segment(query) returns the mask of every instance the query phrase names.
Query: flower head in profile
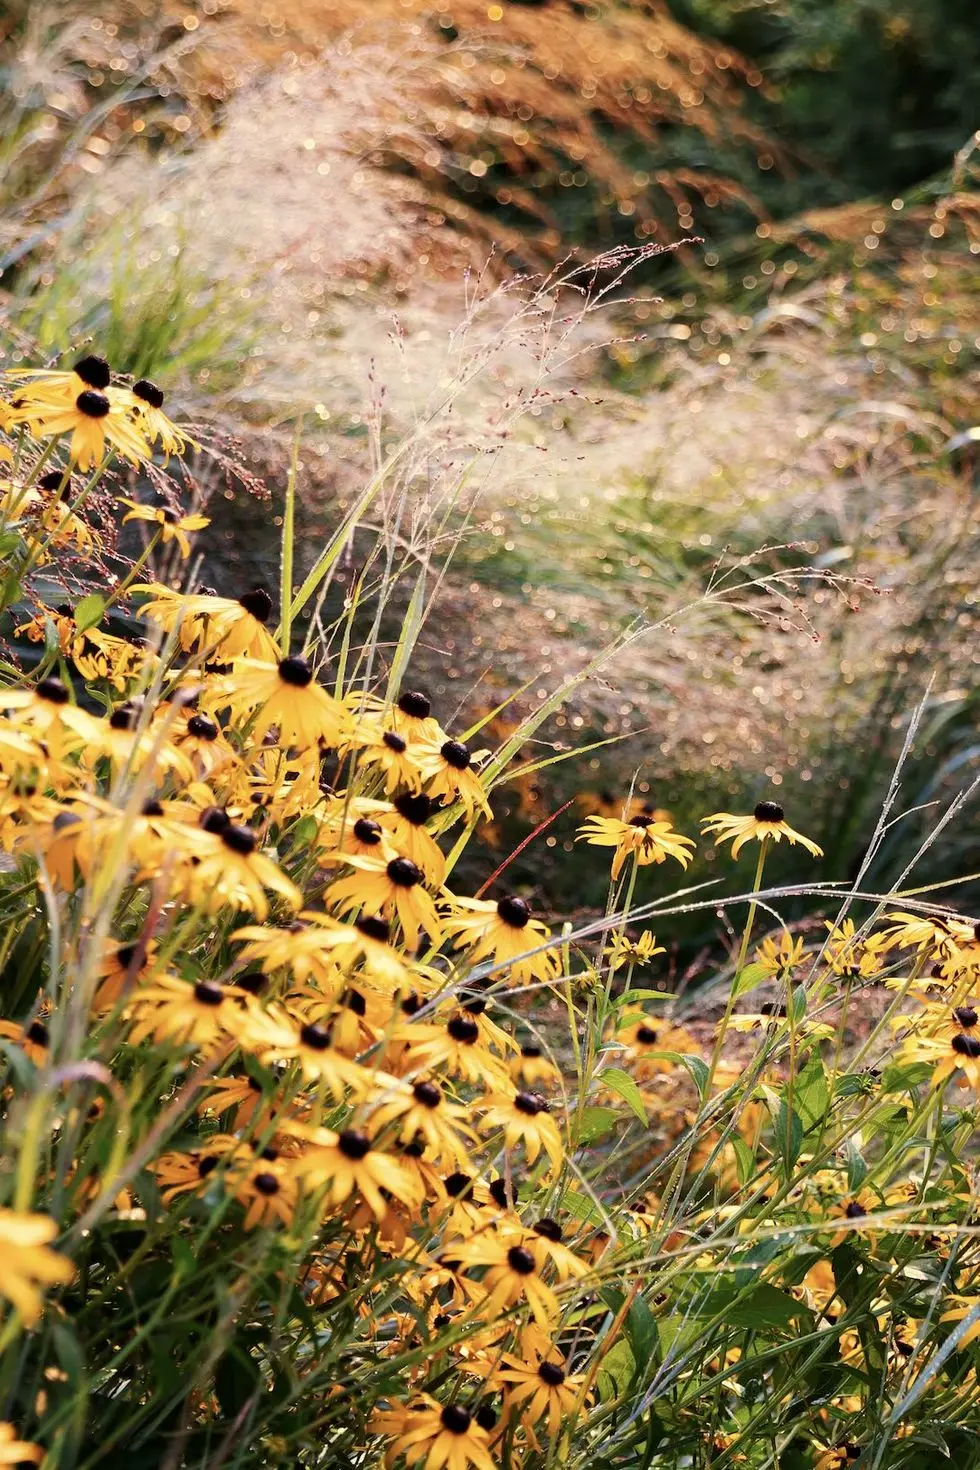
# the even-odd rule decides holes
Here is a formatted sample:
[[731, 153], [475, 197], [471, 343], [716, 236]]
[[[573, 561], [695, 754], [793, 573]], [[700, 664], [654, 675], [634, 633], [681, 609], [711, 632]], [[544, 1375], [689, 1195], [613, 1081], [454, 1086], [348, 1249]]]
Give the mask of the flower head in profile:
[[728, 813], [716, 813], [702, 821], [704, 833], [713, 837], [717, 843], [732, 841], [732, 857], [737, 858], [742, 847], [750, 840], [779, 842], [784, 836], [791, 845], [800, 844], [815, 857], [823, 857], [823, 851], [816, 843], [791, 827], [785, 820], [783, 807], [777, 803], [769, 800], [758, 803], [751, 815], [741, 816]]
[[677, 861], [683, 869], [689, 864], [695, 844], [690, 838], [676, 832], [669, 820], [659, 820], [652, 816], [640, 813], [626, 822], [618, 818], [595, 815], [588, 817], [575, 838], [592, 845], [616, 848], [610, 872], [612, 879], [617, 879], [627, 858], [632, 855], [640, 866], [663, 862], [669, 857]]
[[449, 738], [442, 740], [422, 740], [413, 749], [413, 755], [430, 795], [449, 803], [460, 802], [469, 820], [473, 820], [479, 810], [489, 820], [493, 815], [479, 776], [473, 767], [473, 758], [467, 746], [459, 741]]
[[174, 424], [163, 410], [165, 394], [156, 384], [144, 377], [133, 383], [130, 389], [117, 388], [113, 394], [129, 409], [132, 418], [151, 446], [159, 442], [167, 458], [172, 454], [180, 455], [185, 452], [188, 442], [195, 443]]
[[358, 1193], [378, 1221], [384, 1219], [388, 1211], [387, 1194], [410, 1206], [420, 1202], [419, 1186], [411, 1171], [397, 1158], [376, 1146], [368, 1134], [355, 1128], [347, 1128], [337, 1132], [324, 1128], [303, 1128], [292, 1125], [309, 1145], [295, 1164], [296, 1171], [313, 1189], [324, 1189], [324, 1203], [328, 1209], [337, 1209]]
[[666, 952], [664, 946], [658, 945], [655, 934], [645, 929], [636, 940], [630, 940], [623, 932], [612, 935], [605, 950], [605, 954], [611, 970], [615, 971], [626, 964], [642, 967], [652, 962], [655, 956]]
[[4, 1264], [0, 1276], [0, 1295], [11, 1302], [25, 1324], [31, 1326], [41, 1314], [43, 1288], [50, 1285], [67, 1284], [75, 1274], [73, 1265], [67, 1258], [50, 1249], [49, 1244], [59, 1232], [55, 1221], [46, 1215], [26, 1213], [3, 1209], [0, 1213], [0, 1255]]
[[183, 558], [189, 557], [191, 550], [189, 535], [208, 526], [210, 519], [196, 512], [183, 514], [169, 506], [151, 506], [122, 497], [121, 503], [130, 507], [122, 522], [139, 521], [154, 526], [164, 545], [176, 543]]
[[237, 598], [228, 598], [210, 594], [183, 594], [156, 583], [133, 584], [132, 592], [149, 594], [139, 609], [139, 614], [168, 633], [177, 629], [180, 645], [186, 651], [205, 650], [216, 660], [226, 662], [244, 656], [267, 662], [278, 662], [279, 650], [266, 626], [273, 612], [272, 598], [264, 588], [256, 587]]
[[359, 908], [364, 915], [375, 915], [391, 921], [396, 919], [400, 922], [406, 945], [413, 947], [418, 943], [420, 931], [424, 930], [435, 943], [440, 939], [442, 931], [433, 901], [423, 886], [424, 875], [419, 867], [408, 858], [398, 857], [388, 860], [382, 857], [351, 857], [346, 860], [354, 872], [330, 884], [325, 894], [327, 901], [336, 905], [340, 914]]

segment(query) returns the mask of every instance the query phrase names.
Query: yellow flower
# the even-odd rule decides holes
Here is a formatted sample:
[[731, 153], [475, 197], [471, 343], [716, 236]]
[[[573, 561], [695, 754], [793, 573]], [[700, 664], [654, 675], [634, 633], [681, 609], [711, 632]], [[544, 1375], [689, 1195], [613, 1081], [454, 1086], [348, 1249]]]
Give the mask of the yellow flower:
[[504, 1358], [505, 1366], [495, 1374], [495, 1379], [506, 1385], [504, 1396], [505, 1413], [518, 1411], [522, 1422], [531, 1429], [544, 1419], [550, 1438], [558, 1437], [564, 1417], [573, 1413], [586, 1380], [583, 1374], [568, 1374], [563, 1362], [556, 1361], [557, 1353], [537, 1361], [524, 1362], [507, 1353]]
[[400, 786], [409, 788], [412, 792], [420, 790], [422, 776], [407, 739], [395, 730], [385, 729], [378, 723], [371, 721], [361, 721], [349, 738], [349, 747], [357, 752], [358, 764], [367, 771], [382, 776], [384, 793], [389, 795]]
[[419, 1079], [412, 1083], [393, 1081], [372, 1107], [367, 1119], [371, 1134], [374, 1139], [391, 1127], [395, 1140], [409, 1144], [418, 1136], [431, 1149], [434, 1161], [447, 1167], [462, 1166], [468, 1162], [468, 1151], [464, 1136], [473, 1141], [474, 1133], [462, 1122], [467, 1110], [459, 1105], [448, 1102], [441, 1086], [431, 1079]]
[[432, 813], [433, 805], [430, 797], [423, 793], [408, 792], [395, 797], [392, 810], [384, 810], [377, 815], [377, 820], [382, 829], [389, 834], [398, 853], [407, 857], [421, 869], [428, 884], [438, 888], [443, 884], [446, 874], [446, 858], [425, 825]]
[[626, 935], [619, 933], [613, 935], [605, 951], [610, 967], [614, 971], [627, 963], [636, 966], [644, 966], [650, 963], [655, 956], [666, 952], [664, 947], [657, 944], [655, 935], [650, 931], [643, 931], [636, 941], [631, 941]]
[[45, 1452], [41, 1446], [17, 1438], [14, 1426], [7, 1422], [0, 1422], [0, 1465], [8, 1465], [15, 1466], [27, 1463], [39, 1463], [45, 1458]]
[[175, 541], [184, 560], [189, 557], [191, 550], [189, 535], [210, 525], [210, 519], [198, 513], [181, 514], [170, 507], [151, 507], [120, 496], [121, 503], [131, 508], [123, 518], [123, 522], [140, 521], [157, 526], [164, 546]]
[[35, 438], [70, 436], [69, 460], [83, 471], [101, 465], [110, 446], [131, 462], [138, 464], [149, 456], [149, 445], [137, 426], [133, 423], [123, 404], [110, 398], [107, 393], [87, 387], [71, 402], [63, 404], [37, 402], [14, 409], [10, 420], [15, 426], [23, 424]]
[[417, 1182], [402, 1162], [374, 1146], [369, 1136], [362, 1131], [350, 1128], [337, 1132], [323, 1128], [305, 1128], [294, 1124], [292, 1129], [310, 1145], [296, 1162], [297, 1173], [315, 1189], [325, 1188], [325, 1204], [335, 1210], [357, 1192], [379, 1221], [385, 1218], [389, 1208], [384, 1191], [410, 1206], [421, 1202]]
[[482, 1234], [461, 1242], [453, 1242], [446, 1250], [447, 1258], [464, 1266], [485, 1268], [481, 1283], [487, 1299], [480, 1303], [480, 1316], [490, 1320], [498, 1312], [521, 1301], [526, 1302], [536, 1322], [545, 1329], [550, 1329], [559, 1314], [558, 1302], [553, 1291], [542, 1279], [534, 1252], [525, 1245], [513, 1243], [508, 1235], [492, 1237]]
[[331, 884], [325, 891], [325, 900], [338, 906], [338, 912], [342, 914], [358, 908], [368, 915], [379, 915], [388, 920], [399, 919], [407, 946], [414, 948], [418, 943], [420, 930], [424, 929], [435, 944], [440, 940], [442, 931], [433, 901], [422, 885], [423, 875], [418, 866], [407, 858], [399, 857], [387, 861], [383, 858], [353, 857], [345, 859], [354, 872]]
[[278, 662], [279, 649], [265, 626], [273, 611], [272, 599], [266, 589], [258, 587], [236, 599], [202, 594], [185, 595], [158, 584], [133, 584], [133, 593], [149, 593], [148, 599], [139, 607], [139, 615], [153, 622], [168, 633], [177, 629], [181, 647], [186, 651], [205, 650], [217, 661], [231, 661], [244, 655], [266, 662]]
[[434, 1399], [426, 1395], [406, 1406], [398, 1405], [392, 1409], [375, 1411], [370, 1422], [373, 1432], [391, 1437], [391, 1444], [385, 1455], [385, 1464], [390, 1467], [400, 1456], [410, 1467], [425, 1459], [425, 1470], [497, 1470], [497, 1463], [489, 1452], [489, 1437], [471, 1412], [461, 1404], [452, 1403], [442, 1406]]
[[242, 657], [236, 664], [234, 676], [228, 686], [228, 697], [219, 694], [218, 700], [229, 705], [236, 712], [256, 710], [251, 729], [253, 740], [258, 743], [274, 726], [278, 729], [279, 745], [305, 749], [320, 743], [335, 747], [340, 741], [348, 718], [344, 707], [315, 682], [312, 667], [303, 657], [288, 656], [277, 663]]
[[512, 1096], [505, 1093], [489, 1094], [479, 1105], [486, 1109], [479, 1125], [482, 1133], [502, 1129], [505, 1150], [512, 1151], [521, 1143], [529, 1166], [534, 1164], [543, 1148], [550, 1160], [554, 1171], [560, 1170], [563, 1159], [563, 1150], [560, 1134], [554, 1121], [549, 1115], [550, 1105], [544, 1097], [534, 1092], [518, 1092]]
[[129, 408], [136, 424], [152, 446], [158, 439], [167, 458], [172, 454], [183, 455], [189, 441], [193, 445], [194, 441], [177, 428], [162, 410], [165, 396], [162, 390], [148, 379], [138, 379], [129, 390], [115, 388], [113, 396]]
[[488, 819], [493, 816], [488, 800], [478, 775], [473, 769], [471, 754], [464, 744], [453, 739], [421, 741], [414, 749], [415, 759], [432, 796], [441, 798], [450, 803], [460, 801], [468, 818], [472, 821], [479, 809]]
[[98, 739], [101, 734], [101, 726], [98, 720], [72, 703], [69, 690], [61, 680], [54, 677], [46, 677], [33, 687], [0, 690], [0, 711], [11, 712], [14, 727], [38, 736], [44, 743], [52, 760], [60, 760], [65, 752]]
[[16, 1212], [0, 1208], [0, 1256], [3, 1264], [0, 1273], [0, 1294], [7, 1298], [18, 1312], [24, 1324], [30, 1326], [39, 1318], [42, 1307], [42, 1288], [49, 1285], [66, 1284], [74, 1277], [74, 1268], [69, 1260], [48, 1248], [49, 1242], [59, 1233], [56, 1223], [46, 1215]]
[[703, 820], [703, 828], [706, 835], [711, 835], [718, 843], [733, 840], [732, 857], [736, 859], [744, 843], [753, 839], [764, 842], [770, 839], [777, 844], [784, 836], [791, 845], [800, 844], [815, 857], [823, 857], [823, 849], [785, 822], [783, 808], [774, 801], [763, 801], [758, 804], [751, 816], [740, 816], [727, 813], [717, 813]]
[[154, 981], [140, 986], [124, 1012], [133, 1022], [128, 1038], [132, 1045], [150, 1037], [157, 1043], [193, 1044], [200, 1047], [213, 1047], [236, 1035], [241, 1012], [240, 1003], [246, 1000], [246, 993], [222, 986], [208, 979], [192, 984], [168, 975], [162, 975]]
[[260, 921], [266, 917], [269, 907], [264, 890], [275, 892], [290, 908], [298, 909], [302, 902], [302, 893], [280, 870], [274, 862], [258, 850], [258, 836], [250, 827], [219, 820], [215, 828], [201, 834], [208, 844], [195, 854], [197, 860], [194, 865], [182, 869], [178, 881], [180, 889], [193, 902], [213, 913], [225, 906], [251, 910]]
[[684, 869], [689, 864], [695, 844], [691, 839], [676, 832], [669, 820], [657, 820], [651, 816], [640, 814], [626, 821], [611, 817], [590, 816], [579, 830], [576, 840], [603, 847], [612, 847], [616, 849], [611, 868], [611, 876], [614, 881], [619, 875], [628, 856], [633, 855], [640, 866], [663, 863], [668, 857], [674, 858]]
[[511, 985], [528, 985], [535, 981], [547, 982], [557, 977], [561, 969], [561, 960], [556, 948], [538, 949], [550, 936], [550, 930], [539, 921], [531, 918], [528, 904], [519, 896], [509, 895], [496, 902], [462, 897], [453, 898], [453, 910], [444, 922], [445, 934], [454, 940], [454, 947], [467, 949], [469, 962], [475, 966], [490, 959], [505, 972]]

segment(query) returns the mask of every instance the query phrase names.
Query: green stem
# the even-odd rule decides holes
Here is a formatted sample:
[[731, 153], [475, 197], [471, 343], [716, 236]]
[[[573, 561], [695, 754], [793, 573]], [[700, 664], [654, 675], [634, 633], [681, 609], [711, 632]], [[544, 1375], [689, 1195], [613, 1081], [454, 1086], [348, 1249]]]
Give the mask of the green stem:
[[710, 1095], [711, 1087], [720, 1059], [726, 1033], [738, 996], [738, 982], [743, 972], [757, 909], [757, 896], [760, 891], [767, 850], [768, 840], [762, 837], [752, 890], [754, 896], [749, 906], [733, 977], [724, 1014], [719, 1025], [704, 1087], [702, 1107]]
[[281, 581], [280, 604], [281, 609], [280, 640], [282, 656], [288, 658], [290, 645], [293, 610], [293, 588], [295, 494], [301, 429], [297, 426], [290, 469], [287, 481], [284, 510], [281, 557]]

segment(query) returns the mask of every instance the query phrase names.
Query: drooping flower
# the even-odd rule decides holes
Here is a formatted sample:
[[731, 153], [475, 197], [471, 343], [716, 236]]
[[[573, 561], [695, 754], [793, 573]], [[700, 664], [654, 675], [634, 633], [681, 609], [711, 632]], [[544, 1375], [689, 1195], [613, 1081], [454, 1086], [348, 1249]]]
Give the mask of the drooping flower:
[[33, 437], [41, 439], [71, 434], [68, 453], [70, 462], [85, 471], [101, 465], [110, 447], [135, 464], [148, 459], [150, 451], [148, 442], [123, 405], [105, 392], [87, 387], [69, 404], [35, 402], [12, 410], [11, 421], [15, 426], [23, 424]]
[[563, 1163], [563, 1148], [558, 1128], [550, 1114], [550, 1104], [541, 1094], [529, 1091], [520, 1091], [513, 1095], [506, 1093], [493, 1093], [481, 1100], [480, 1106], [485, 1109], [479, 1125], [482, 1133], [502, 1130], [504, 1148], [510, 1152], [522, 1144], [528, 1164], [533, 1165], [544, 1148], [556, 1173]]
[[345, 859], [354, 872], [331, 883], [325, 892], [325, 897], [342, 915], [358, 908], [366, 915], [378, 915], [390, 921], [397, 919], [401, 925], [406, 944], [413, 948], [418, 943], [420, 931], [424, 930], [435, 943], [442, 937], [442, 927], [432, 899], [423, 886], [423, 872], [409, 858], [399, 857], [387, 861], [382, 857], [351, 857]]
[[165, 546], [175, 541], [183, 558], [188, 559], [191, 551], [189, 535], [210, 525], [210, 519], [198, 513], [181, 513], [168, 506], [154, 507], [120, 496], [121, 503], [129, 507], [127, 514], [122, 518], [123, 522], [138, 521], [155, 526]]
[[206, 650], [217, 661], [229, 661], [245, 656], [269, 663], [278, 663], [279, 650], [266, 626], [273, 609], [272, 599], [264, 588], [258, 587], [235, 599], [209, 594], [183, 594], [158, 584], [133, 584], [132, 592], [150, 594], [140, 606], [139, 614], [169, 633], [177, 628], [180, 645], [185, 651]]
[[414, 750], [415, 759], [428, 788], [429, 794], [450, 803], [460, 801], [469, 820], [473, 820], [479, 810], [488, 819], [492, 818], [492, 811], [481, 781], [473, 768], [471, 755], [465, 744], [453, 739], [420, 741]]
[[307, 659], [290, 655], [277, 663], [242, 657], [236, 664], [234, 677], [228, 686], [226, 702], [236, 714], [254, 712], [251, 727], [252, 738], [258, 743], [273, 727], [277, 729], [280, 746], [304, 749], [321, 743], [335, 747], [342, 739], [347, 717], [346, 709], [315, 681], [313, 670]]
[[132, 416], [151, 446], [159, 441], [167, 459], [171, 454], [182, 455], [193, 440], [175, 425], [163, 411], [165, 394], [156, 384], [144, 377], [133, 383], [130, 389], [114, 389], [114, 395], [130, 409]]

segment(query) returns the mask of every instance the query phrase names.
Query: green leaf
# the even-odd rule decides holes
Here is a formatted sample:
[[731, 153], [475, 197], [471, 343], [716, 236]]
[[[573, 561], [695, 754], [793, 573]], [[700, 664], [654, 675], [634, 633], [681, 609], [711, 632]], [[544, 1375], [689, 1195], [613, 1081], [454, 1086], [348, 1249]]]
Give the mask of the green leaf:
[[98, 625], [102, 618], [105, 609], [106, 601], [105, 597], [98, 593], [91, 593], [82, 599], [76, 606], [74, 610], [74, 622], [79, 632], [83, 632]]
[[656, 1319], [643, 1296], [638, 1296], [631, 1305], [626, 1315], [625, 1328], [636, 1365], [642, 1368], [648, 1365], [658, 1352], [659, 1337]]
[[781, 1103], [774, 1127], [775, 1136], [774, 1141], [787, 1167], [791, 1168], [799, 1158], [804, 1134], [804, 1128], [800, 1116], [794, 1111], [790, 1114], [784, 1099]]
[[622, 1069], [613, 1067], [605, 1070], [598, 1075], [600, 1083], [623, 1099], [637, 1118], [644, 1126], [648, 1125], [647, 1112], [639, 1089], [634, 1079]]
[[752, 1151], [741, 1137], [736, 1135], [730, 1140], [736, 1156], [736, 1166], [740, 1185], [745, 1185], [753, 1176], [756, 1170], [756, 1160]]
[[636, 1363], [629, 1343], [625, 1337], [618, 1340], [603, 1358], [597, 1381], [600, 1397], [604, 1400], [612, 1399], [627, 1391], [636, 1371]]
[[750, 991], [764, 981], [772, 977], [772, 971], [770, 967], [758, 960], [745, 966], [735, 979], [733, 990], [734, 997], [737, 998]]
[[807, 1130], [819, 1124], [825, 1116], [829, 1102], [829, 1091], [823, 1062], [819, 1054], [814, 1054], [800, 1073], [794, 1083], [794, 1102]]
[[583, 1108], [576, 1141], [578, 1145], [586, 1146], [608, 1135], [620, 1120], [621, 1116], [618, 1110], [597, 1106], [588, 1106]]
[[859, 1191], [867, 1173], [867, 1166], [857, 1145], [856, 1139], [852, 1136], [846, 1140], [847, 1166], [847, 1179], [849, 1192], [855, 1194]]
[[748, 1328], [785, 1327], [795, 1320], [809, 1315], [808, 1309], [789, 1294], [766, 1282], [759, 1282], [745, 1295], [725, 1310], [726, 1321], [731, 1324]]

